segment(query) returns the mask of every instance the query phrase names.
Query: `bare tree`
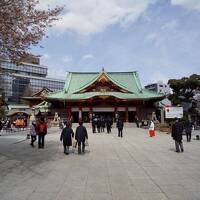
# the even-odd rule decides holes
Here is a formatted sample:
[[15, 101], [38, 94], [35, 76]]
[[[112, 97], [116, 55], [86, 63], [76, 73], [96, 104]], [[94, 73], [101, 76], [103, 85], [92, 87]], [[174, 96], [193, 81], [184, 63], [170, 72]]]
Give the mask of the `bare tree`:
[[45, 35], [47, 28], [51, 26], [53, 21], [58, 20], [58, 16], [61, 12], [63, 8], [61, 7], [56, 7], [53, 9], [42, 10], [38, 9], [39, 5], [39, 0], [0, 0], [0, 57], [8, 58], [14, 61], [19, 61], [20, 58], [26, 56], [29, 52], [31, 45], [37, 45], [38, 43]]

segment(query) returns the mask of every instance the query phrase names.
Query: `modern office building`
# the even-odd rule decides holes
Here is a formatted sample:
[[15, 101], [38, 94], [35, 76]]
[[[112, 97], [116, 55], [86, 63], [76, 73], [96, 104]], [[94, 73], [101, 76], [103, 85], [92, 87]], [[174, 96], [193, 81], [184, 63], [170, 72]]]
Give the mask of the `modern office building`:
[[145, 86], [145, 88], [151, 91], [153, 91], [157, 93], [161, 93], [166, 95], [170, 94], [171, 90], [170, 91], [170, 86], [167, 84], [164, 83], [160, 81], [159, 82], [151, 84]]
[[0, 60], [0, 85], [1, 89], [5, 95], [5, 100], [9, 103], [20, 103], [21, 99], [21, 97], [25, 96], [30, 95], [33, 93], [35, 93], [43, 88], [48, 88], [53, 91], [58, 91], [63, 89], [64, 85], [64, 81], [62, 80], [58, 80], [50, 78], [47, 78], [48, 69], [46, 66], [40, 65], [39, 59], [32, 57], [34, 58], [24, 60], [26, 61], [19, 63], [21, 64], [16, 64], [7, 60], [1, 59]]

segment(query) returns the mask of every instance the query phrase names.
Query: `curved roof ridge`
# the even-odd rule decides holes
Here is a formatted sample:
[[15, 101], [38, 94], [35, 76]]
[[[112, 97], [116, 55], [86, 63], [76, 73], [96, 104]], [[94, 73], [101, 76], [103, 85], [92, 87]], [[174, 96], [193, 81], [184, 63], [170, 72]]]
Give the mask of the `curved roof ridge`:
[[71, 80], [72, 73], [71, 72], [67, 72], [65, 85], [64, 86], [64, 92], [67, 92], [68, 91]]
[[134, 93], [131, 91], [125, 86], [121, 84], [117, 81], [113, 79], [113, 78], [108, 75], [110, 74], [106, 74], [112, 82], [113, 82], [124, 89], [130, 92], [130, 93]]
[[99, 77], [103, 74], [105, 74], [109, 79], [110, 80], [118, 86], [125, 90], [126, 90], [131, 93], [134, 93], [131, 91], [126, 87], [119, 83], [115, 80], [109, 76], [108, 72], [104, 71], [100, 71], [102, 72], [99, 72], [98, 76], [94, 78], [89, 82], [84, 85], [72, 93], [76, 93], [82, 90], [88, 86], [92, 84], [97, 80], [98, 80]]
[[133, 73], [133, 76], [135, 80], [137, 88], [138, 88], [139, 92], [142, 92], [143, 90], [139, 77], [138, 72], [134, 72], [136, 73]]
[[[100, 77], [102, 73], [99, 73], [97, 77], [95, 77], [89, 82], [79, 88], [75, 91], [72, 93], [76, 93], [80, 91], [80, 90], [84, 90], [83, 89], [91, 84], [92, 84]], [[97, 73], [96, 72], [96, 74], [97, 74]]]

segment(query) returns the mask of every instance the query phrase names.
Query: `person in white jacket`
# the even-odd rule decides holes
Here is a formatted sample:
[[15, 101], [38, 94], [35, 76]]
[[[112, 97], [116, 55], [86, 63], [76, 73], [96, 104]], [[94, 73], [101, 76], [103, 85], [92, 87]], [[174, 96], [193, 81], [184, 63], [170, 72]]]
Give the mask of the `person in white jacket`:
[[34, 147], [34, 143], [36, 140], [36, 123], [34, 122], [33, 121], [30, 127], [30, 131], [31, 141], [30, 145], [33, 147]]
[[149, 130], [149, 136], [151, 137], [155, 136], [155, 126], [153, 121], [151, 119]]

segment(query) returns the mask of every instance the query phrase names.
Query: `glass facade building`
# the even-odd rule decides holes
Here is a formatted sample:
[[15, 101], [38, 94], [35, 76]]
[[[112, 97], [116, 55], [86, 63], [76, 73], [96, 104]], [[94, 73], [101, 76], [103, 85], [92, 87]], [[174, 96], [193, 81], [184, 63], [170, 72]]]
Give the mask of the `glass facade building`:
[[48, 68], [39, 64], [25, 63], [16, 64], [9, 61], [4, 60], [0, 60], [0, 86], [5, 95], [5, 100], [10, 103], [20, 103], [21, 98], [22, 96], [26, 96], [27, 93], [33, 93], [37, 92], [43, 88], [44, 87], [45, 87], [53, 91], [56, 91], [63, 90], [64, 85], [64, 81], [63, 80], [59, 80], [48, 78], [47, 77]]

